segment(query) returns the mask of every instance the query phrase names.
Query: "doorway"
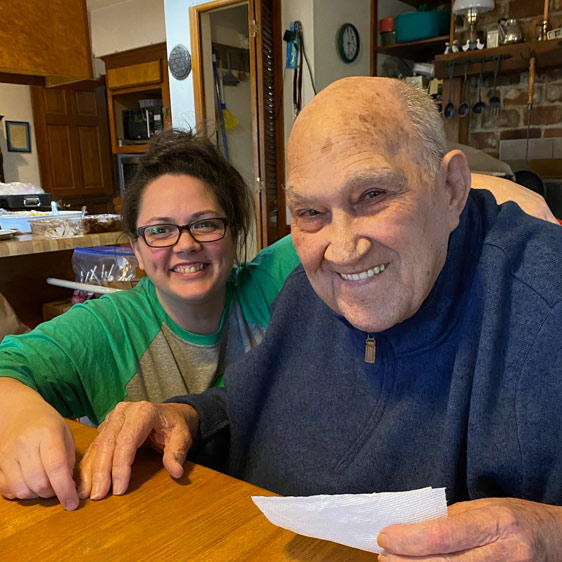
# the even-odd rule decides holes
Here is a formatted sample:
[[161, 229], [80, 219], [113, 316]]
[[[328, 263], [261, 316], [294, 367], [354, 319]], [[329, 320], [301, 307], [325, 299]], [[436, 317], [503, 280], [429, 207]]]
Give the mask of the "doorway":
[[259, 250], [287, 234], [284, 186], [284, 152], [281, 37], [280, 0], [218, 0], [189, 8], [192, 43], [192, 67], [194, 86], [196, 119], [198, 126], [204, 127], [216, 141], [217, 145], [238, 169], [254, 192], [257, 215], [254, 246]]

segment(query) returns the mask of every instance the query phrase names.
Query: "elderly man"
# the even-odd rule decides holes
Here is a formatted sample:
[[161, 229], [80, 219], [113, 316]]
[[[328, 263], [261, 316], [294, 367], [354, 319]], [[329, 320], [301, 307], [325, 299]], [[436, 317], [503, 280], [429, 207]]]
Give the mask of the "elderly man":
[[458, 560], [558, 560], [562, 548], [562, 464], [562, 352], [558, 337], [562, 330], [562, 229], [524, 214], [513, 202], [499, 207], [488, 191], [470, 191], [470, 173], [462, 151], [446, 152], [441, 120], [428, 97], [399, 81], [376, 78], [350, 78], [331, 84], [306, 106], [295, 123], [288, 146], [288, 200], [291, 212], [293, 241], [302, 263], [289, 277], [277, 299], [271, 323], [262, 345], [249, 353], [225, 375], [225, 388], [175, 399], [175, 404], [121, 404], [109, 415], [82, 465], [81, 495], [104, 496], [113, 477], [114, 491], [126, 489], [135, 450], [147, 437], [164, 451], [164, 464], [176, 478], [193, 439], [198, 447], [228, 438], [224, 459], [229, 473], [282, 494], [352, 493], [411, 489], [424, 486], [446, 486], [450, 517], [422, 524], [390, 526], [377, 539], [386, 552], [379, 560], [444, 560], [448, 555]]

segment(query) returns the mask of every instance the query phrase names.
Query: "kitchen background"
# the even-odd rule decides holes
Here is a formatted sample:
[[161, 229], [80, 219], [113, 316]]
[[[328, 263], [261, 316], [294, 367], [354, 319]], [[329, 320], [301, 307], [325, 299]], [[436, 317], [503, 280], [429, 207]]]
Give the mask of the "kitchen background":
[[[333, 81], [346, 75], [367, 75], [371, 73], [371, 21], [413, 10], [420, 3], [415, 0], [354, 0], [348, 3], [337, 0], [281, 0], [281, 29], [288, 29], [291, 22], [301, 21], [309, 68], [304, 64], [302, 94], [304, 104], [314, 96], [311, 73], [314, 77], [316, 91]], [[103, 58], [152, 45], [165, 44], [168, 54], [178, 44], [186, 45], [191, 51], [189, 8], [209, 4], [198, 0], [87, 0], [90, 41], [93, 58], [93, 75], [98, 78], [106, 73]], [[469, 117], [467, 134], [464, 142], [495, 157], [501, 157], [502, 141], [525, 138], [527, 134], [527, 72], [500, 72], [498, 80], [501, 109], [495, 118], [487, 112]], [[34, 132], [40, 124], [34, 123], [30, 85], [0, 82], [0, 112], [5, 120], [29, 122], [31, 132], [31, 153], [7, 152], [5, 127], [0, 124], [0, 145], [4, 158], [5, 181], [18, 181], [41, 185], [41, 165]], [[557, 66], [538, 71], [529, 135], [532, 140], [562, 139], [562, 70]], [[229, 132], [234, 160], [251, 184], [254, 180], [253, 154], [245, 148], [250, 146], [252, 137], [249, 82], [242, 81], [235, 87], [225, 86], [224, 91], [228, 109], [239, 120], [239, 126]], [[513, 17], [518, 19], [527, 39], [535, 37], [536, 25], [542, 18], [544, 0], [496, 0], [494, 10], [480, 15], [479, 27], [485, 31], [496, 26], [499, 17]], [[240, 37], [248, 34], [246, 12], [248, 2], [241, 2], [238, 7], [230, 5], [228, 12], [213, 11], [210, 25], [213, 42], [240, 48]], [[181, 127], [194, 125], [196, 120], [193, 73], [185, 79], [177, 80], [170, 74], [167, 86], [171, 103], [171, 119], [174, 125]], [[343, 22], [351, 22], [357, 29], [362, 42], [358, 58], [350, 64], [344, 63], [338, 55], [334, 41]], [[294, 118], [292, 92], [292, 71], [285, 69], [283, 73], [283, 117], [285, 142], [289, 134]], [[562, 25], [562, 0], [550, 0], [550, 22], [552, 28]], [[548, 164], [542, 168], [551, 180], [562, 178], [561, 158], [550, 158]], [[112, 154], [113, 195], [118, 195], [116, 155]], [[477, 75], [470, 77], [470, 99], [475, 100], [477, 96]], [[491, 96], [491, 74], [485, 74], [483, 98]], [[376, 57], [376, 72], [382, 75], [385, 56], [379, 52]], [[462, 44], [462, 21], [458, 21], [457, 36]], [[456, 129], [450, 140], [460, 140]], [[240, 60], [235, 60], [232, 66], [241, 67]], [[284, 61], [286, 43], [282, 42]], [[379, 35], [375, 27], [374, 35], [378, 40]], [[541, 152], [537, 143], [532, 146]], [[438, 2], [429, 2], [434, 8]]]

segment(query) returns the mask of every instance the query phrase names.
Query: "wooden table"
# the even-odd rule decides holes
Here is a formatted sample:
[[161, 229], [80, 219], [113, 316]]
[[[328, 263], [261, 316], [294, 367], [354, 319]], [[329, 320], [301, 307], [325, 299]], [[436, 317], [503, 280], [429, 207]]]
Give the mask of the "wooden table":
[[[160, 456], [147, 448], [138, 452], [128, 493], [122, 497], [112, 496], [100, 501], [82, 500], [78, 509], [67, 513], [54, 499], [13, 501], [0, 498], [0, 558], [1, 562], [50, 561], [196, 561], [215, 562], [232, 561], [247, 562], [306, 561], [377, 561], [376, 555], [329, 542], [300, 536], [272, 525], [252, 502], [251, 495], [275, 495], [260, 488], [192, 463], [186, 463], [186, 472], [180, 480], [174, 481], [162, 466]], [[79, 458], [96, 434], [95, 429], [73, 422], [69, 422], [76, 441]]]

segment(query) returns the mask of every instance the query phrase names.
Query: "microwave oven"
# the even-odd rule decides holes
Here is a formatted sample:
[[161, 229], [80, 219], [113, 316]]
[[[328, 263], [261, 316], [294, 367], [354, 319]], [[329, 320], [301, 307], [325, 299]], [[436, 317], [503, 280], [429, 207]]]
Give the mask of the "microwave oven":
[[147, 141], [156, 133], [162, 130], [163, 126], [162, 115], [162, 106], [152, 106], [137, 109], [123, 110], [122, 115], [123, 123], [124, 143], [127, 144], [143, 143]]

